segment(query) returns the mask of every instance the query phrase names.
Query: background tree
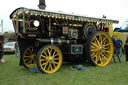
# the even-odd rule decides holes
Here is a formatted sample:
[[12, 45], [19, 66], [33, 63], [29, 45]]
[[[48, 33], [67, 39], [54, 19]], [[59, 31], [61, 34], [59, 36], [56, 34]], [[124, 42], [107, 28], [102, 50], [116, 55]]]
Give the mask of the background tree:
[[3, 34], [5, 39], [12, 40], [16, 40], [16, 37], [15, 32], [6, 32]]

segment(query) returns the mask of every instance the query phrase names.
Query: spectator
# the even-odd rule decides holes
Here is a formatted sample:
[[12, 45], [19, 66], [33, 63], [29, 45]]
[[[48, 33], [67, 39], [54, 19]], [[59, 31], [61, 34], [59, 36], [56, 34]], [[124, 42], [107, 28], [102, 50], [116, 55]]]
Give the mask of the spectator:
[[19, 46], [18, 47], [18, 42], [16, 40], [15, 47], [15, 53], [16, 57], [20, 57]]
[[113, 44], [115, 49], [116, 45], [116, 41], [115, 37], [117, 36], [113, 35], [112, 38]]
[[116, 55], [117, 57], [119, 53], [121, 58], [122, 55], [122, 43], [123, 45], [122, 40], [120, 40], [119, 36], [118, 39], [116, 41]]
[[127, 39], [126, 39], [124, 47], [126, 52], [125, 51], [126, 55], [126, 62], [128, 62], [128, 39], [128, 35], [126, 36], [127, 38]]
[[0, 63], [4, 63], [5, 61], [3, 58], [3, 57], [4, 51], [3, 53], [4, 49], [3, 47], [3, 43], [4, 42], [0, 41]]
[[113, 34], [112, 38], [114, 49], [114, 53], [116, 53], [116, 36], [114, 35]]

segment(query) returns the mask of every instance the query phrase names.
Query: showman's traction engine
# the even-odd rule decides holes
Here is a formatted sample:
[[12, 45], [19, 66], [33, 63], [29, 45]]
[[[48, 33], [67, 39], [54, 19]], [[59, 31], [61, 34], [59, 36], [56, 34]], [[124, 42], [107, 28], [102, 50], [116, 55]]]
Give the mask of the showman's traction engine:
[[82, 62], [86, 60], [87, 60], [94, 65], [99, 66], [106, 66], [110, 62], [113, 55], [113, 44], [109, 34], [110, 29], [112, 29], [112, 24], [114, 23], [118, 23], [118, 21], [104, 18], [98, 18], [82, 16], [57, 12], [53, 12], [39, 9], [41, 10], [23, 8], [18, 8], [11, 13], [10, 17], [13, 23], [19, 46], [21, 57], [20, 61], [20, 65], [22, 65], [27, 68], [31, 68], [38, 67], [41, 72], [48, 73], [53, 73], [57, 71], [61, 66], [63, 61], [70, 62]]

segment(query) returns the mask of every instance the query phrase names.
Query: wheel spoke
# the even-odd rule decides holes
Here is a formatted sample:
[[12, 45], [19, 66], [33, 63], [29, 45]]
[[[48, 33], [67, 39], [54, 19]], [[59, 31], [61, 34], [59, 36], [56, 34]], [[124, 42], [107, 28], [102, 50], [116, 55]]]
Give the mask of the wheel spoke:
[[94, 56], [96, 52], [91, 52], [91, 56], [93, 57]]
[[30, 59], [27, 63], [27, 64], [31, 64], [32, 63], [32, 59]]
[[92, 57], [97, 57], [98, 53], [97, 51]]
[[52, 47], [50, 51], [49, 51], [51, 54], [52, 57]]
[[102, 36], [104, 35], [101, 35], [101, 40], [100, 45], [102, 46], [104, 42], [105, 39], [107, 39]]
[[110, 43], [107, 39], [107, 37], [104, 41], [103, 45], [107, 44], [111, 44]]
[[26, 61], [30, 60], [30, 58], [26, 58], [28, 59], [24, 58], [24, 62], [28, 62]]
[[53, 68], [50, 62], [49, 66], [52, 72]]
[[54, 49], [53, 56], [54, 56], [56, 51]]
[[98, 49], [91, 49], [91, 52], [98, 51]]
[[100, 56], [99, 57], [101, 64], [103, 64], [103, 61]]
[[55, 62], [52, 62], [54, 67], [55, 69], [56, 67]]
[[59, 60], [59, 58], [54, 58], [54, 60]]
[[97, 43], [98, 43], [98, 46], [100, 46], [100, 43], [98, 39], [96, 38], [98, 37], [95, 38]]
[[97, 56], [97, 63], [98, 65], [101, 57], [100, 56], [100, 52]]
[[109, 47], [105, 47], [104, 50], [109, 50]]
[[41, 59], [40, 61], [42, 62], [43, 61], [47, 61], [47, 59]]
[[31, 50], [32, 49], [28, 49], [28, 50], [30, 53], [31, 56], [33, 54]]
[[97, 47], [92, 45], [91, 48], [93, 49], [97, 48]]
[[98, 59], [97, 58], [99, 57], [96, 56], [95, 62], [97, 65], [97, 61]]
[[27, 56], [25, 55], [23, 56], [29, 58], [31, 56]]
[[30, 54], [29, 54], [26, 50], [25, 55], [32, 55]]
[[104, 52], [103, 51], [103, 55], [107, 58], [107, 54]]
[[93, 42], [91, 44], [98, 48], [99, 46]]
[[56, 54], [52, 57], [55, 57], [59, 54]]
[[47, 71], [50, 71], [50, 63], [49, 63]]
[[43, 63], [42, 62], [42, 66], [49, 64], [48, 63], [48, 61], [47, 61]]
[[106, 43], [108, 44], [102, 45], [102, 46], [106, 47], [104, 46], [110, 46], [110, 43]]
[[48, 56], [46, 52], [47, 51], [42, 52], [46, 55], [44, 56]]
[[96, 53], [94, 57], [93, 55], [93, 59], [96, 64], [97, 64], [98, 60], [98, 57], [99, 53]]
[[51, 56], [51, 52], [49, 51], [49, 47], [47, 50], [48, 51], [48, 55]]
[[98, 37], [99, 41], [101, 41], [101, 34], [99, 34]]
[[59, 62], [54, 61], [55, 64], [59, 64]]
[[104, 50], [106, 51], [103, 52], [111, 53], [111, 51]]
[[[47, 61], [42, 64], [41, 65], [42, 68], [45, 69], [46, 69], [47, 65], [48, 65], [48, 61]], [[44, 67], [43, 68], [43, 66], [44, 66]]]
[[104, 59], [107, 60], [106, 56], [103, 54], [101, 54]]
[[104, 37], [102, 41], [101, 45], [103, 45], [105, 40], [106, 40], [106, 37]]
[[41, 56], [41, 57], [46, 58], [48, 58], [46, 56], [42, 55]]
[[[48, 61], [42, 64], [43, 69], [47, 69], [46, 68], [48, 64]], [[44, 67], [43, 68], [43, 66], [44, 66]]]

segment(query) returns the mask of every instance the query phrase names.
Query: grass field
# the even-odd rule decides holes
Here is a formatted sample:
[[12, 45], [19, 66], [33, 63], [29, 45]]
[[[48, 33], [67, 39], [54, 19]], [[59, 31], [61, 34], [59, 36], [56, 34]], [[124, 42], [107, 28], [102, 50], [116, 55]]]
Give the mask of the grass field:
[[67, 63], [62, 65], [61, 69], [57, 72], [53, 74], [47, 74], [37, 73], [31, 72], [23, 67], [19, 67], [19, 58], [14, 56], [15, 55], [4, 55], [4, 60], [5, 58], [6, 62], [2, 64], [0, 64], [0, 85], [128, 85], [128, 63], [125, 62], [125, 57], [123, 57], [121, 58], [122, 62], [121, 65], [119, 62], [115, 63], [114, 64], [113, 59], [110, 64], [105, 67], [95, 67], [85, 64], [87, 63], [81, 65], [87, 66], [89, 67], [89, 68], [85, 70], [81, 70], [71, 69], [71, 67], [75, 64], [71, 64]]

